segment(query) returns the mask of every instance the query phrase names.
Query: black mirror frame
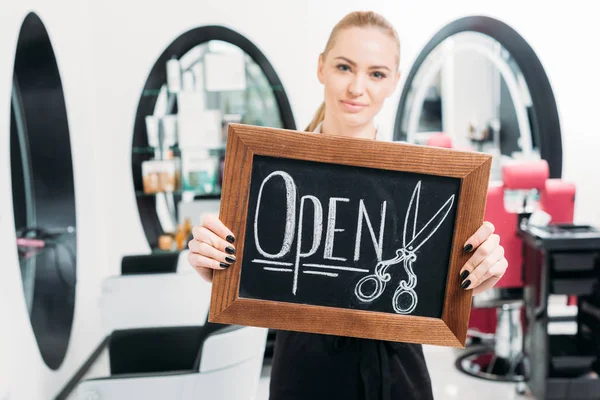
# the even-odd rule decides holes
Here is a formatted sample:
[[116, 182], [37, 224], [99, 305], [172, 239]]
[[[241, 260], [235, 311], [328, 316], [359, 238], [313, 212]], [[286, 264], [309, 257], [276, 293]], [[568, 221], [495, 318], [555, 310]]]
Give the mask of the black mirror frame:
[[[74, 172], [73, 151], [64, 91], [56, 54], [45, 24], [35, 12], [29, 12], [22, 22], [16, 46], [13, 70], [13, 81], [11, 97], [11, 118], [9, 142], [12, 203], [16, 235], [22, 235], [29, 231], [35, 238], [45, 239], [45, 250], [34, 256], [19, 256], [20, 261], [27, 259], [35, 265], [33, 276], [34, 286], [29, 313], [31, 327], [42, 359], [50, 370], [58, 370], [64, 361], [70, 344], [74, 321], [77, 283], [77, 208]], [[73, 228], [72, 234], [51, 234], [55, 230], [67, 230]]]
[[[148, 147], [145, 122], [145, 115], [152, 115], [158, 96], [149, 96], [144, 93], [157, 93], [166, 81], [166, 62], [173, 57], [179, 59], [194, 47], [212, 40], [217, 40], [227, 42], [238, 47], [252, 58], [261, 68], [273, 90], [283, 124], [283, 128], [295, 130], [296, 126], [290, 103], [279, 78], [271, 64], [258, 47], [243, 35], [223, 26], [202, 26], [188, 31], [176, 38], [162, 53], [156, 61], [151, 70], [145, 84], [139, 101], [134, 124], [133, 147]], [[157, 247], [159, 236], [164, 233], [156, 211], [156, 199], [152, 196], [137, 196], [137, 205], [145, 235], [151, 247]], [[141, 159], [133, 157], [132, 164], [135, 191], [143, 191], [143, 184], [141, 170]]]
[[533, 134], [538, 136], [541, 157], [549, 163], [550, 178], [560, 178], [562, 174], [562, 143], [560, 123], [556, 102], [549, 80], [539, 58], [529, 44], [510, 26], [498, 20], [484, 16], [468, 16], [451, 22], [441, 29], [426, 45], [420, 53], [411, 68], [403, 87], [395, 119], [394, 132], [394, 141], [404, 140], [402, 133], [402, 120], [410, 88], [417, 72], [429, 54], [441, 43], [447, 38], [458, 33], [471, 31], [484, 34], [498, 41], [513, 57], [521, 70], [530, 92], [532, 103], [532, 111], [529, 115]]

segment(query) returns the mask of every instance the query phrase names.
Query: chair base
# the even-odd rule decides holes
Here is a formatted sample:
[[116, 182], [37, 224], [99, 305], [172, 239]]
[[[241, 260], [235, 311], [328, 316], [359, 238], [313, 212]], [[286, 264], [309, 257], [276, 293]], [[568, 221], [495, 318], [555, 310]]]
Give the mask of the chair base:
[[[482, 333], [472, 329], [468, 331], [471, 343], [466, 352], [459, 356], [455, 361], [455, 365], [458, 370], [470, 376], [497, 382], [510, 382], [521, 383], [525, 382], [525, 369], [522, 348], [523, 335], [521, 325], [521, 314], [523, 303], [521, 288], [508, 290], [504, 289], [498, 290], [493, 290], [486, 296], [479, 297], [477, 307], [496, 308], [496, 327], [494, 333]], [[522, 394], [525, 390], [525, 385], [519, 385], [516, 390]]]
[[525, 369], [522, 355], [512, 360], [499, 357], [496, 355], [492, 346], [483, 345], [475, 347], [458, 357], [455, 362], [455, 365], [458, 370], [468, 375], [482, 379], [498, 382], [525, 382]]

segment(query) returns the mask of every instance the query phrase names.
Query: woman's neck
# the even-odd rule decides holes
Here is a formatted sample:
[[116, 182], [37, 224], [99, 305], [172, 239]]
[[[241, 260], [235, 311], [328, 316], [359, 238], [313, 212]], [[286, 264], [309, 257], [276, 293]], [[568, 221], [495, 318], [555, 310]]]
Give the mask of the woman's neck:
[[333, 134], [356, 138], [376, 139], [376, 129], [372, 121], [370, 123], [363, 125], [350, 126], [340, 123], [340, 121], [330, 118], [326, 116], [321, 127], [321, 133], [326, 134]]

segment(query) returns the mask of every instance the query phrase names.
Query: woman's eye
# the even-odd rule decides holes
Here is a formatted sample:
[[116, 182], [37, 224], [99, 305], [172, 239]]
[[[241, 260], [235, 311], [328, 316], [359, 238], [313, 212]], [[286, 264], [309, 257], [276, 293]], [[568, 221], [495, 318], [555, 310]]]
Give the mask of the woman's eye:
[[337, 65], [337, 68], [342, 71], [349, 71], [350, 69], [348, 65], [344, 64], [341, 64]]
[[378, 79], [381, 79], [386, 77], [386, 75], [381, 72], [377, 71], [375, 71], [374, 73], [373, 71], [373, 76]]

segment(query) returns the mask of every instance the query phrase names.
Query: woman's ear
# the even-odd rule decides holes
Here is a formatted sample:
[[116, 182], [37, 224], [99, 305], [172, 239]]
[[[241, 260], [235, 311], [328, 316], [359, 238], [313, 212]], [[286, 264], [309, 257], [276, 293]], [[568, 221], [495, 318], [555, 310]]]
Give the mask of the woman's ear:
[[324, 59], [323, 54], [322, 52], [319, 56], [318, 63], [318, 68], [317, 73], [319, 81], [322, 84], [324, 84], [324, 75], [323, 70], [325, 66], [324, 65]]

